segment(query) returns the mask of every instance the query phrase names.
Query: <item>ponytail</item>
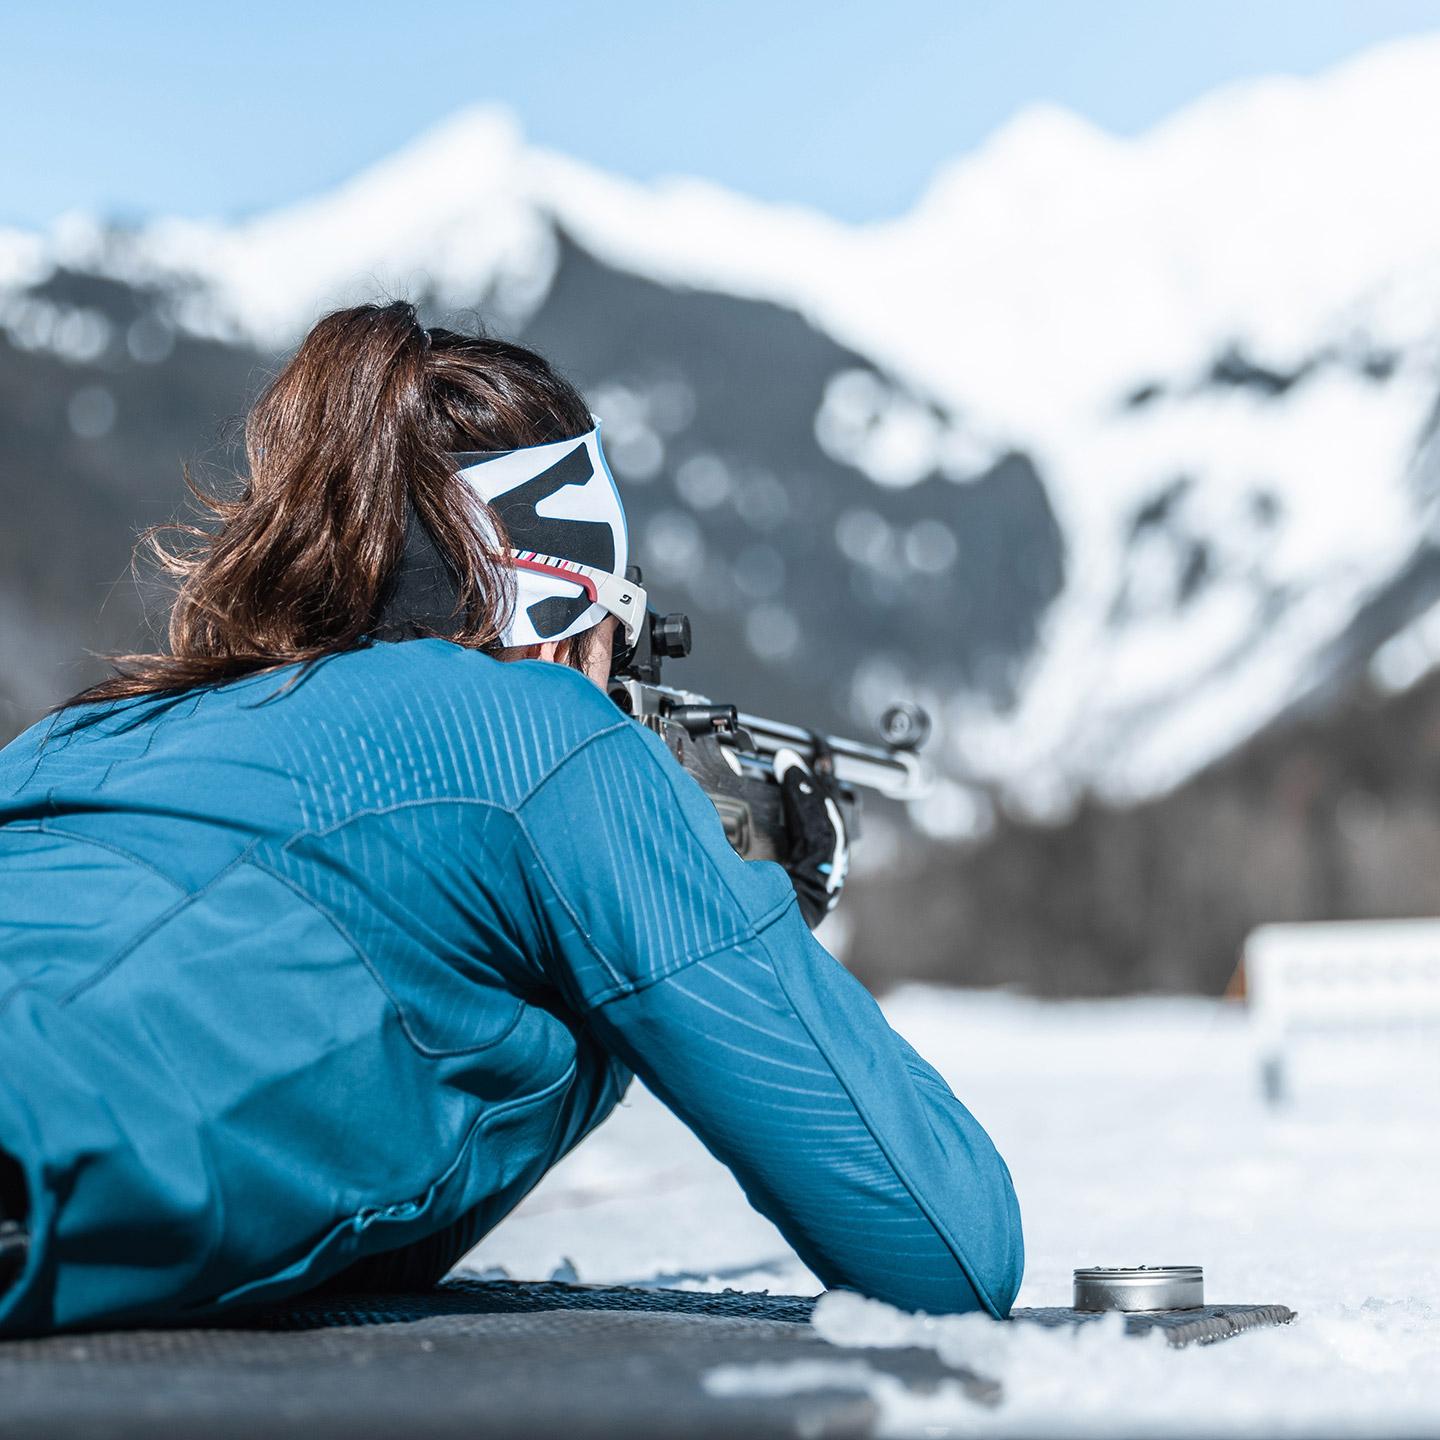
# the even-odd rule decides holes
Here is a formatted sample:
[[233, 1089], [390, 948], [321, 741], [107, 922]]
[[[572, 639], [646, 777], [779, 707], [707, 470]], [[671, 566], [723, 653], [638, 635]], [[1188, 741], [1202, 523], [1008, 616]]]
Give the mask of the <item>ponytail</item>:
[[[583, 433], [592, 423], [580, 394], [533, 352], [501, 341], [421, 328], [412, 306], [399, 302], [343, 309], [320, 320], [253, 407], [244, 428], [249, 477], [232, 501], [189, 487], [213, 520], [208, 526], [159, 526], [142, 539], [162, 567], [180, 580], [169, 623], [169, 654], [117, 657], [115, 674], [70, 702], [125, 698], [224, 682], [254, 671], [313, 660], [361, 645], [379, 613], [386, 586], [401, 557], [413, 509], [456, 574], [459, 598], [453, 640], [473, 648], [493, 648], [507, 620], [513, 585], [497, 518], [459, 482], [447, 457], [451, 451], [517, 448]], [[180, 535], [186, 545], [171, 549], [165, 535]]]

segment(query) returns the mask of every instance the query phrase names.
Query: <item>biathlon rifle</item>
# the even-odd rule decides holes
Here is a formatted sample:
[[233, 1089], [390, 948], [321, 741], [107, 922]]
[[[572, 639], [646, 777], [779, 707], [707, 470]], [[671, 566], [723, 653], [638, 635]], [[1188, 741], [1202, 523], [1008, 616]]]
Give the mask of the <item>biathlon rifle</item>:
[[[731, 845], [743, 858], [783, 861], [789, 852], [780, 788], [773, 771], [773, 757], [782, 747], [794, 750], [833, 786], [852, 842], [859, 833], [860, 792], [867, 789], [897, 800], [916, 799], [927, 791], [930, 778], [917, 753], [930, 733], [929, 717], [918, 705], [900, 702], [890, 707], [881, 718], [879, 744], [834, 737], [791, 723], [768, 719], [661, 682], [662, 662], [687, 656], [691, 649], [691, 625], [684, 613], [659, 614], [649, 610], [632, 660], [609, 680], [609, 693], [620, 709], [658, 734], [683, 767], [696, 779], [718, 811]], [[640, 572], [632, 566], [626, 576], [641, 584]]]

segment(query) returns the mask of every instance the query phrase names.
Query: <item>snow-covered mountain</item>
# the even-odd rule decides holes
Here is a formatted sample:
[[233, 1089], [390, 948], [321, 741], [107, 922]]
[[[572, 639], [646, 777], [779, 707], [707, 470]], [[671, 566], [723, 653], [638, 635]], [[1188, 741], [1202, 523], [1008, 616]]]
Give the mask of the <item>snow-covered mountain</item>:
[[559, 355], [587, 385], [641, 519], [642, 557], [698, 611], [712, 610], [751, 646], [718, 674], [733, 685], [756, 663], [799, 698], [824, 679], [836, 723], [860, 724], [896, 692], [919, 693], [942, 720], [938, 758], [952, 776], [923, 818], [936, 829], [962, 829], [979, 815], [967, 782], [994, 783], [1037, 812], [1052, 813], [1083, 787], [1123, 800], [1165, 789], [1357, 666], [1401, 631], [1411, 673], [1428, 665], [1437, 477], [1432, 441], [1440, 364], [1440, 37], [1382, 47], [1313, 80], [1266, 80], [1217, 92], [1136, 140], [1114, 139], [1059, 109], [1030, 110], [939, 175], [909, 215], [864, 227], [750, 200], [696, 179], [637, 185], [528, 145], [507, 114], [473, 109], [323, 197], [235, 224], [163, 218], [124, 234], [77, 216], [43, 234], [0, 232], [0, 321], [14, 361], [47, 365], [69, 391], [67, 445], [105, 436], [129, 410], [119, 391], [175, 363], [175, 345], [243, 357], [272, 356], [328, 307], [384, 293], [423, 297], [433, 312], [467, 308]]

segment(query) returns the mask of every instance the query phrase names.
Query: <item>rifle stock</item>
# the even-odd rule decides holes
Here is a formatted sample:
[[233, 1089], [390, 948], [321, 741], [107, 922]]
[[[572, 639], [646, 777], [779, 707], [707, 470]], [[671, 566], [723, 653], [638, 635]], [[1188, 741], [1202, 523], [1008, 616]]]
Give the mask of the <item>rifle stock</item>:
[[620, 708], [659, 735], [684, 768], [697, 780], [719, 813], [731, 846], [744, 858], [783, 861], [789, 851], [780, 788], [773, 774], [773, 757], [780, 748], [792, 748], [812, 767], [832, 780], [851, 840], [858, 836], [862, 790], [869, 790], [899, 800], [918, 798], [928, 789], [929, 775], [914, 749], [923, 741], [929, 723], [915, 707], [898, 707], [887, 714], [885, 726], [899, 737], [888, 744], [873, 744], [822, 734], [796, 725], [743, 712], [693, 692], [623, 676], [611, 681], [610, 694]]

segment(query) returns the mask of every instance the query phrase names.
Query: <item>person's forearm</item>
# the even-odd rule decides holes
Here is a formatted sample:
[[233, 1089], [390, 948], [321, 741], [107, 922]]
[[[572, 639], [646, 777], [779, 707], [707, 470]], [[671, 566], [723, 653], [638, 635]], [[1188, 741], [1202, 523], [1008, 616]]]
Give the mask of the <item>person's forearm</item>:
[[1003, 1316], [1015, 1298], [1023, 1266], [1019, 1216], [1008, 1172], [985, 1133], [929, 1066], [889, 1028], [874, 1001], [812, 938], [794, 910], [750, 942], [698, 962], [662, 981], [600, 1007], [596, 1019], [628, 1062], [736, 1174], [754, 1206], [772, 1220], [825, 1285], [850, 1287], [903, 1307], [940, 1313], [982, 1309]]

